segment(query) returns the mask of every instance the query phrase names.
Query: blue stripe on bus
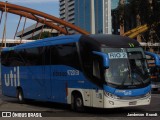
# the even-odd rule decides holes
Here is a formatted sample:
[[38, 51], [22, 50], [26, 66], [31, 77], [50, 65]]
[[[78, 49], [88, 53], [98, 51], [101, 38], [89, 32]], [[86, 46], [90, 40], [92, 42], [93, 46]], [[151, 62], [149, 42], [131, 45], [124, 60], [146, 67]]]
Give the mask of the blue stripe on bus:
[[151, 87], [151, 85], [148, 86], [144, 88], [135, 89], [125, 90], [118, 89], [108, 86], [104, 85], [104, 89], [105, 91], [113, 94], [120, 97], [127, 96], [132, 96], [130, 97], [135, 96], [139, 96], [147, 94], [149, 91], [150, 93]]

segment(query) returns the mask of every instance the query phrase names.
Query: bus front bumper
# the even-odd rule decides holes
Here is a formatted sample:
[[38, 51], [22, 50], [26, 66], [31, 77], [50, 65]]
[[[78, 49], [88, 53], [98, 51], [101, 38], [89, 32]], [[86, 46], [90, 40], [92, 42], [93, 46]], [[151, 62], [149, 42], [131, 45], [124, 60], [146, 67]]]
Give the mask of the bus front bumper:
[[127, 107], [136, 106], [145, 105], [149, 105], [151, 101], [151, 95], [143, 98], [135, 99], [124, 100], [122, 99], [115, 99], [105, 96], [104, 97], [104, 108], [114, 108]]

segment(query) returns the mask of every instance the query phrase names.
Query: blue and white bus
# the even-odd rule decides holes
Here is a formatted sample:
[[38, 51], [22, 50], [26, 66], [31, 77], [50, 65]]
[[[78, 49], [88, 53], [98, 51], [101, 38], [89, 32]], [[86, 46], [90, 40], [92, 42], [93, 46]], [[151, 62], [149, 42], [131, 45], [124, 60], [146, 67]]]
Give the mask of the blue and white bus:
[[1, 54], [2, 68], [2, 89], [3, 95], [14, 97], [17, 97], [21, 103], [24, 99], [32, 99], [42, 101], [48, 101], [62, 103], [71, 104], [72, 109], [79, 111], [83, 109], [85, 106], [101, 108], [112, 108], [145, 105], [150, 104], [151, 98], [151, 84], [149, 76], [149, 72], [144, 51], [137, 41], [129, 38], [116, 35], [70, 35], [68, 36], [64, 36], [54, 37], [32, 42], [23, 44], [13, 47], [3, 49]]
[[145, 52], [147, 60], [147, 61], [150, 71], [151, 76], [150, 74], [151, 81], [151, 87], [153, 91], [158, 91], [160, 88], [160, 56], [157, 54], [150, 52]]

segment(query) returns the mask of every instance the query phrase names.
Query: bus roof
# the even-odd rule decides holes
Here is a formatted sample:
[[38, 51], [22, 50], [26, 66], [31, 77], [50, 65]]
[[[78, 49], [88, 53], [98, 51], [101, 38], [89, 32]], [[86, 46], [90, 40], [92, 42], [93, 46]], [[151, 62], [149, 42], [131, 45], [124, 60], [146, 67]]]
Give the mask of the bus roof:
[[3, 48], [2, 51], [7, 51], [21, 49], [26, 48], [30, 48], [44, 46], [55, 45], [60, 44], [64, 43], [62, 44], [68, 43], [77, 42], [81, 36], [82, 35], [65, 35], [67, 36], [63, 36], [53, 37], [47, 38], [40, 40], [36, 40], [36, 41], [23, 44], [22, 44], [12, 47]]
[[140, 45], [138, 41], [125, 36], [115, 35], [104, 35], [98, 34], [100, 35], [91, 35], [89, 36], [96, 40], [99, 44], [104, 45], [108, 47], [119, 48], [124, 48], [122, 47], [126, 48], [135, 47], [139, 47]]
[[22, 44], [12, 47], [5, 48], [1, 51], [8, 51], [13, 50], [26, 48], [30, 48], [44, 46], [54, 45], [70, 43], [77, 42], [81, 39], [82, 40], [86, 40], [91, 42], [95, 42], [99, 44], [99, 45], [103, 45], [116, 48], [129, 47], [127, 48], [133, 47], [137, 47], [141, 45], [137, 42], [137, 41], [130, 38], [118, 35], [106, 35], [102, 34], [96, 35], [80, 35], [76, 34], [78, 35], [70, 35], [54, 37], [46, 38], [42, 40], [38, 40], [36, 41], [23, 44]]

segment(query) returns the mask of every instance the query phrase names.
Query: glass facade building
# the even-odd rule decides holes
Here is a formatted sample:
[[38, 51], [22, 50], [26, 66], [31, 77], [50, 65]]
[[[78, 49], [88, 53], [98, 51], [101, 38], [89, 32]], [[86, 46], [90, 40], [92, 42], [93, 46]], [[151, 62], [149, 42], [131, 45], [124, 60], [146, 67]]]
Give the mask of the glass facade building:
[[[60, 0], [60, 18], [78, 26], [83, 29], [93, 34], [95, 33], [98, 34], [111, 34], [111, 0]], [[72, 17], [72, 19], [67, 19], [70, 17]], [[74, 4], [71, 4], [72, 3]], [[70, 14], [71, 13], [73, 14]]]
[[95, 17], [96, 15], [95, 19], [95, 23], [96, 33], [103, 33], [103, 13], [102, 15], [103, 11], [103, 0], [97, 0], [99, 1], [95, 0], [94, 2], [95, 8], [94, 6], [95, 10]]
[[60, 18], [73, 24], [74, 24], [75, 20], [74, 22], [75, 16], [75, 0], [59, 0], [59, 4], [60, 8], [59, 7], [60, 14]]
[[75, 0], [75, 25], [78, 26], [83, 29], [89, 32], [91, 31], [91, 25], [90, 27], [91, 21], [91, 14], [90, 16], [91, 11], [91, 7], [90, 0]]

